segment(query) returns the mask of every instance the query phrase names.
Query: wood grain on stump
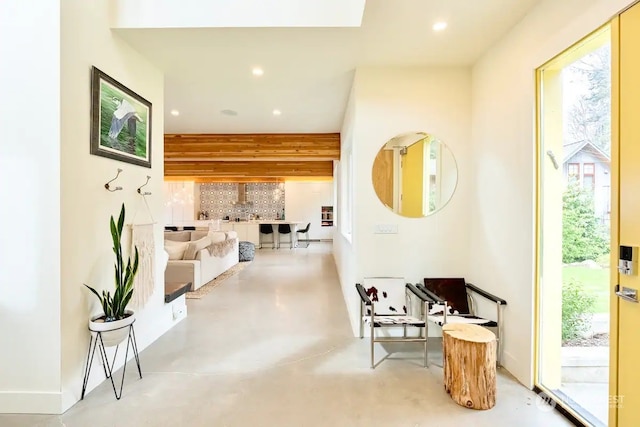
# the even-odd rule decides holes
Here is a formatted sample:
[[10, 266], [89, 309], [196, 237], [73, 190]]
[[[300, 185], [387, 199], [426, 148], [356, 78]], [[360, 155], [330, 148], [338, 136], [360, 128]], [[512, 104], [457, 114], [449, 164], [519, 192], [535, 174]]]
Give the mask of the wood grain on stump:
[[444, 385], [447, 392], [455, 402], [462, 406], [475, 409], [490, 409], [495, 405], [496, 393], [496, 338], [494, 333], [478, 325], [458, 323], [452, 323], [443, 325], [443, 351]]

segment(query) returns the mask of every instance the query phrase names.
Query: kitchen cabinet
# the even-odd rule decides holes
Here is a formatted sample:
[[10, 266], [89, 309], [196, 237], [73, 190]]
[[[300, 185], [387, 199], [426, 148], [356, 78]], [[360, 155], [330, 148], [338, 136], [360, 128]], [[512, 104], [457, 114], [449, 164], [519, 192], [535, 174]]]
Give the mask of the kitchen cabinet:
[[247, 224], [247, 241], [254, 243], [255, 245], [259, 245], [259, 225], [257, 224], [253, 224], [249, 223], [251, 224]]
[[234, 230], [237, 234], [239, 241], [247, 241], [247, 225], [249, 224], [243, 223], [234, 223], [233, 226]]
[[251, 242], [258, 246], [259, 242], [259, 226], [257, 223], [245, 222], [220, 222], [220, 231], [230, 231], [232, 230], [236, 232], [238, 237], [239, 241], [246, 241]]
[[220, 222], [220, 230], [223, 231], [230, 231], [234, 230], [233, 226], [234, 224], [230, 222]]

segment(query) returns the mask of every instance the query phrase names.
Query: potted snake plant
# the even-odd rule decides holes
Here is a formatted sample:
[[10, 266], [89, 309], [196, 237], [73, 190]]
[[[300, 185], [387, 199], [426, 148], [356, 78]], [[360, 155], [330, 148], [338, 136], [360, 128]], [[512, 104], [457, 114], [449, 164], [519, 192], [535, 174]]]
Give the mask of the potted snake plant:
[[135, 319], [135, 313], [131, 310], [127, 310], [127, 306], [133, 295], [133, 284], [138, 268], [139, 254], [136, 246], [133, 262], [129, 256], [125, 263], [121, 241], [125, 215], [125, 206], [123, 202], [117, 224], [112, 215], [110, 219], [110, 228], [115, 256], [114, 272], [115, 276], [115, 289], [112, 295], [111, 291], [104, 290], [100, 293], [92, 287], [84, 284], [100, 301], [103, 313], [90, 318], [90, 330], [94, 332], [101, 332], [103, 342], [105, 346], [112, 346], [117, 345], [127, 337], [129, 332], [129, 327]]

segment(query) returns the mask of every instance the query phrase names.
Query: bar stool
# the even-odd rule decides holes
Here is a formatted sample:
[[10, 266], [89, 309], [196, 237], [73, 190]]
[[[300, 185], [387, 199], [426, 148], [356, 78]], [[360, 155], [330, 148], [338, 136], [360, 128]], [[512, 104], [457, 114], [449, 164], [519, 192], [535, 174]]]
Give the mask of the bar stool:
[[[259, 247], [261, 250], [263, 243], [271, 243], [272, 245], [272, 249], [275, 248], [275, 238], [274, 234], [273, 225], [271, 224], [260, 224], [259, 227]], [[271, 234], [271, 238], [270, 242], [265, 242], [263, 236], [267, 236]]]
[[293, 247], [293, 235], [290, 224], [279, 224], [278, 227], [278, 231], [279, 235], [278, 240], [278, 246], [279, 248], [282, 240], [282, 236], [288, 234], [289, 236], [290, 249], [294, 248]]
[[[308, 248], [310, 242], [308, 232], [309, 232], [310, 224], [309, 222], [306, 227], [304, 229], [298, 230], [296, 231], [297, 235], [303, 234], [305, 235], [305, 239], [306, 245], [302, 247]], [[300, 241], [299, 237], [296, 239], [298, 243], [296, 247], [300, 247], [299, 243]]]

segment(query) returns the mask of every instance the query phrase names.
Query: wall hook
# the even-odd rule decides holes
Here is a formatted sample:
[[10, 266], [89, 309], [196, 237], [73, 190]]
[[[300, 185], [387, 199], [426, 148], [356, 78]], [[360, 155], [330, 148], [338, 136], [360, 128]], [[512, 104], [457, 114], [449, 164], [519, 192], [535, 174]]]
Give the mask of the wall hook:
[[117, 171], [117, 175], [111, 180], [107, 182], [104, 186], [108, 191], [113, 192], [124, 189], [120, 186], [117, 186], [112, 189], [110, 185], [110, 183], [117, 179], [119, 175], [122, 171], [122, 169], [118, 168]]
[[149, 195], [153, 194], [150, 192], [142, 192], [141, 189], [148, 184], [149, 181], [151, 177], [148, 174], [147, 177], [147, 181], [141, 186], [137, 189], [137, 192], [143, 196]]

